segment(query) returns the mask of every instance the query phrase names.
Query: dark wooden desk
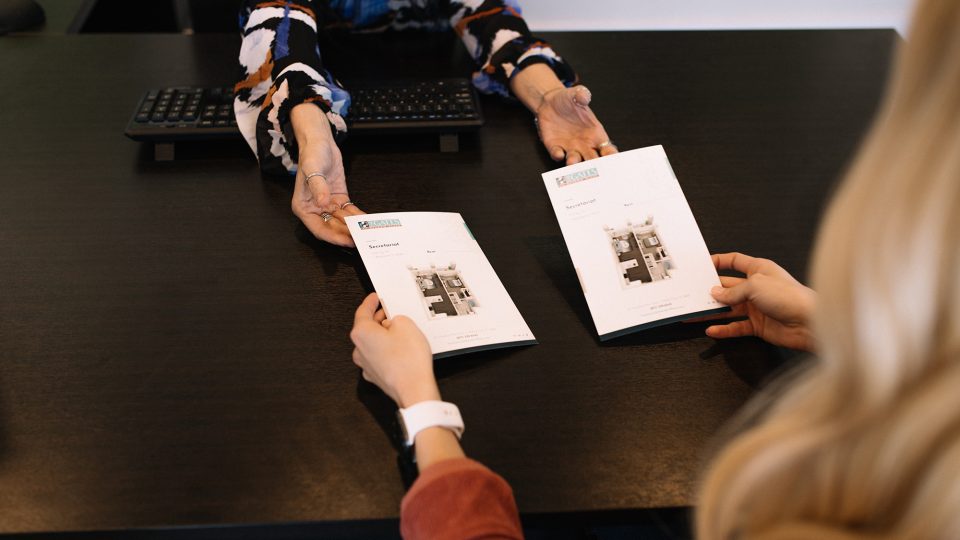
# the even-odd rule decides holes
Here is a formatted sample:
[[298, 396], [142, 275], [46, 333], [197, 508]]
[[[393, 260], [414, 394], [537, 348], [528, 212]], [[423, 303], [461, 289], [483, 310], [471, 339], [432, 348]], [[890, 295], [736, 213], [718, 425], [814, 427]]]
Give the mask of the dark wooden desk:
[[[176, 163], [152, 163], [149, 150], [122, 137], [123, 127], [144, 88], [180, 83], [218, 83], [233, 78], [237, 36], [115, 35], [27, 35], [0, 39], [6, 75], [0, 79], [0, 525], [1, 532], [88, 530], [173, 526], [395, 519], [404, 490], [386, 427], [393, 420], [390, 402], [361, 381], [349, 358], [351, 313], [364, 295], [357, 255], [314, 242], [289, 212], [290, 185], [263, 178], [242, 144], [187, 148]], [[778, 363], [779, 353], [752, 339], [713, 344], [698, 325], [669, 327], [600, 345], [538, 174], [553, 167], [538, 144], [529, 115], [514, 104], [485, 99], [486, 126], [455, 155], [435, 152], [432, 141], [352, 141], [346, 151], [352, 196], [366, 211], [429, 210], [462, 212], [541, 344], [444, 360], [438, 368], [443, 396], [460, 405], [467, 423], [465, 450], [511, 482], [523, 514], [576, 513], [684, 506], [692, 503], [697, 473], [711, 437]], [[767, 32], [558, 33], [546, 35], [577, 68], [595, 96], [595, 110], [621, 149], [664, 144], [711, 251], [739, 250], [772, 258], [802, 277], [823, 200], [867, 126], [878, 100], [895, 38], [894, 31], [789, 31]]]

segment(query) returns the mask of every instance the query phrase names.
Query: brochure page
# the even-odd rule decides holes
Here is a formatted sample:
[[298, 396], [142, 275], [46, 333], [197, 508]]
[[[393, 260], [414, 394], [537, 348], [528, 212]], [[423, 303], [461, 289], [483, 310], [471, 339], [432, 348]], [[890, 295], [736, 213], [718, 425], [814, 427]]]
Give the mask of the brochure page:
[[542, 175], [599, 336], [603, 340], [654, 326], [730, 310], [712, 298], [709, 291], [720, 282], [699, 229], [661, 145], [620, 153], [561, 168]]
[[412, 319], [427, 337], [436, 358], [479, 350], [536, 343], [535, 338], [459, 213], [398, 212], [350, 216], [345, 220], [388, 317], [404, 315]]

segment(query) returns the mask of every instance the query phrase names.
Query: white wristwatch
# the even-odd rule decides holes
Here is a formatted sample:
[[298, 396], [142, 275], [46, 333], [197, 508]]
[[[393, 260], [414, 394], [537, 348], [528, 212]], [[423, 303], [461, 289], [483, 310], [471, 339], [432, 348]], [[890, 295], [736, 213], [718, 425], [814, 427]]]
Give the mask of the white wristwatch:
[[410, 448], [414, 443], [415, 437], [420, 431], [432, 427], [442, 427], [453, 432], [459, 440], [464, 430], [464, 423], [456, 405], [446, 402], [433, 400], [419, 402], [405, 409], [399, 408], [397, 415], [405, 445]]

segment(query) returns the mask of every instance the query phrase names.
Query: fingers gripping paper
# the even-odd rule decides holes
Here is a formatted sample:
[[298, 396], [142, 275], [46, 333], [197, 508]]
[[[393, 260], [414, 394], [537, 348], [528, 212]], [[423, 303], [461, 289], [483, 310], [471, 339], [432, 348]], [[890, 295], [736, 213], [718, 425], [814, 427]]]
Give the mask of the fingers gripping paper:
[[662, 147], [654, 146], [621, 153], [561, 168], [541, 175], [546, 187], [598, 333], [603, 340], [654, 326], [728, 310], [712, 298], [709, 291], [720, 282], [697, 224]]
[[478, 350], [535, 343], [534, 337], [490, 264], [459, 214], [431, 212], [401, 212], [349, 216], [345, 220], [388, 317], [404, 315], [412, 319], [427, 337], [436, 358]]

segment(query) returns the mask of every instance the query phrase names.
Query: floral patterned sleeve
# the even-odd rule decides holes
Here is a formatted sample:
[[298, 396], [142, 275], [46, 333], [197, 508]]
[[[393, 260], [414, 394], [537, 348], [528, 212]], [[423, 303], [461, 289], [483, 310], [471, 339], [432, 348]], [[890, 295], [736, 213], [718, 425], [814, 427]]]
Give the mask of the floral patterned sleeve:
[[243, 37], [239, 56], [240, 76], [235, 88], [234, 110], [239, 129], [257, 156], [262, 170], [269, 173], [292, 173], [296, 171], [297, 149], [289, 119], [291, 108], [302, 103], [314, 103], [325, 112], [335, 135], [342, 136], [346, 131], [345, 115], [350, 103], [349, 94], [341, 88], [323, 67], [317, 43], [317, 18], [313, 2], [307, 0], [261, 1], [245, 0], [240, 15]]
[[568, 87], [577, 83], [577, 76], [573, 69], [545, 42], [533, 36], [522, 17], [522, 12], [517, 0], [450, 0], [450, 23], [480, 68], [473, 75], [473, 83], [480, 92], [510, 96], [509, 81], [517, 73], [533, 64], [545, 64], [553, 69], [559, 79]]

